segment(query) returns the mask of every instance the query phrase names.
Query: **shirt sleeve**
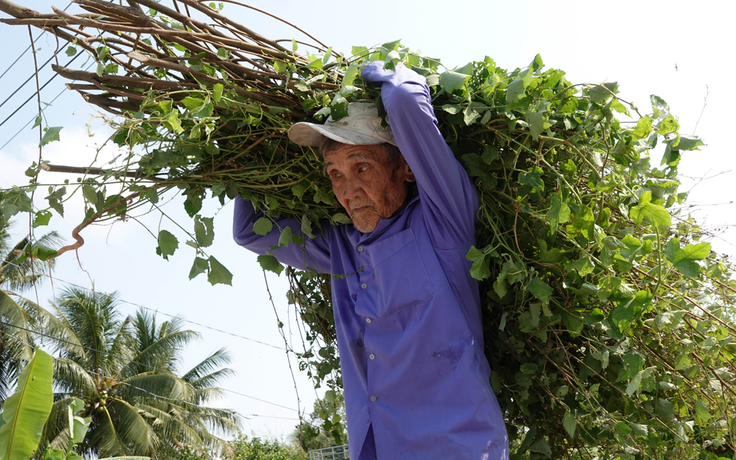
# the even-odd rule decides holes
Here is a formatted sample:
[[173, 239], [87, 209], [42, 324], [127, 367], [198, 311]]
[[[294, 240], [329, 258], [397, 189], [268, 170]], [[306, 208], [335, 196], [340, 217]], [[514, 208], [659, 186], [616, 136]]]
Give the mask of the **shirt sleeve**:
[[381, 97], [388, 116], [388, 121], [400, 150], [415, 176], [422, 205], [426, 211], [425, 219], [432, 219], [427, 223], [436, 246], [448, 248], [450, 244], [466, 245], [474, 240], [479, 202], [476, 190], [461, 164], [457, 161], [438, 128], [427, 84], [423, 77], [402, 65], [397, 65], [395, 73], [384, 69], [382, 62], [373, 62], [366, 66], [362, 75], [367, 82], [382, 82]]
[[234, 206], [233, 229], [233, 236], [236, 243], [260, 255], [271, 253], [281, 262], [298, 269], [312, 268], [320, 272], [330, 273], [330, 259], [327, 241], [323, 235], [312, 238], [306, 237], [304, 245], [300, 246], [293, 243], [273, 249], [278, 246], [278, 242], [280, 235], [279, 228], [291, 227], [293, 234], [302, 234], [300, 222], [294, 219], [286, 218], [275, 219], [274, 229], [266, 235], [260, 235], [253, 232], [253, 227], [256, 222], [263, 214], [254, 210], [252, 203], [236, 196]]

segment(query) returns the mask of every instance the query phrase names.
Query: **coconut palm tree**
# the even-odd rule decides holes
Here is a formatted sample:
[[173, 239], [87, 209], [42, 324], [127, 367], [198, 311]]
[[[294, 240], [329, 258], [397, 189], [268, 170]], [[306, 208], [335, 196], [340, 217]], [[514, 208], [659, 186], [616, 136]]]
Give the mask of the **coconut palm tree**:
[[230, 362], [226, 350], [219, 350], [182, 375], [177, 374], [184, 346], [200, 336], [196, 332], [183, 329], [181, 319], [175, 319], [158, 324], [155, 316], [141, 309], [133, 316], [123, 317], [117, 309], [117, 294], [97, 293], [70, 287], [53, 302], [59, 320], [58, 324], [49, 326], [50, 334], [59, 338], [57, 342], [59, 356], [55, 369], [55, 383], [59, 391], [44, 437], [53, 446], [64, 446], [70, 436], [64, 418], [69, 398], [78, 397], [85, 401], [84, 415], [93, 418], [87, 436], [79, 447], [87, 456], [143, 455], [155, 458], [170, 458], [173, 448], [184, 444], [201, 448], [222, 449], [227, 445], [218, 435], [230, 435], [238, 432], [238, 416], [234, 411], [203, 406], [222, 393], [216, 385], [233, 371], [220, 367]]
[[[24, 363], [31, 358], [36, 337], [34, 331], [39, 321], [46, 321], [50, 316], [48, 312], [20, 294], [42, 280], [42, 277], [49, 274], [53, 266], [53, 260], [43, 261], [36, 258], [29, 258], [24, 255], [29, 246], [29, 238], [25, 237], [19, 242], [13, 245], [10, 236], [11, 223], [2, 216], [2, 205], [3, 197], [0, 193], [0, 406], [4, 401], [14, 384]], [[32, 245], [47, 253], [60, 245], [61, 239], [55, 231], [44, 235]]]

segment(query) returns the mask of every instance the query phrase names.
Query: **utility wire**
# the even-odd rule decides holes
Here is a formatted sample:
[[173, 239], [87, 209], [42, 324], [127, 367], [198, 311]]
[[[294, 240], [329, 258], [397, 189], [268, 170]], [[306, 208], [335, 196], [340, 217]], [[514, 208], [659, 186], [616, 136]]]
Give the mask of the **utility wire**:
[[[139, 365], [148, 369], [166, 374], [171, 374], [171, 371], [159, 369], [149, 364], [146, 364], [117, 355], [73, 342], [38, 331], [36, 331], [0, 320], [0, 325], [2, 325], [20, 330], [59, 342], [63, 343], [108, 356], [122, 359], [127, 363]], [[244, 396], [264, 403], [283, 408], [293, 411], [298, 412], [298, 410], [292, 408], [268, 401], [223, 388], [222, 390], [226, 392], [235, 394], [240, 396]], [[177, 400], [173, 400], [197, 406], [196, 404]], [[167, 397], [157, 395], [162, 398], [166, 398]]]
[[[103, 374], [93, 370], [86, 370], [86, 371], [103, 379], [113, 380], [115, 383], [130, 387], [142, 392], [150, 395], [156, 399], [160, 399], [172, 402], [178, 405], [184, 404], [202, 409], [218, 409], [207, 406], [203, 406], [195, 403], [192, 403], [178, 399], [169, 398], [165, 396], [157, 394], [145, 389], [132, 384], [128, 382], [120, 381], [112, 377], [106, 376]], [[247, 419], [250, 417], [272, 418], [288, 420], [299, 420], [298, 418], [273, 416], [258, 414], [237, 414]], [[23, 329], [23, 328], [9, 324], [0, 321], [3, 324], [12, 327]], [[35, 347], [26, 342], [22, 342], [27, 346], [31, 348]]]
[[[285, 348], [277, 346], [254, 339], [250, 338], [227, 331], [209, 326], [193, 321], [182, 318], [179, 316], [173, 315], [135, 303], [123, 300], [118, 300], [122, 303], [125, 303], [137, 307], [173, 318], [177, 318], [185, 322], [193, 324], [203, 328], [227, 335], [273, 348], [281, 351], [285, 351]], [[62, 280], [58, 280], [63, 283], [70, 284]]]
[[[0, 104], [0, 108], [12, 98], [19, 91], [30, 81], [32, 80], [35, 75], [35, 73], [33, 73], [20, 85], [1, 103]], [[48, 63], [52, 61], [55, 57], [53, 54], [45, 63], [40, 66], [40, 68], [44, 68]]]
[[[36, 96], [35, 92], [18, 107], [4, 120], [0, 123], [0, 127], [6, 123], [9, 120], [20, 110], [31, 100]], [[54, 73], [49, 80], [40, 87], [39, 92], [45, 88], [52, 81], [60, 74]], [[82, 53], [78, 53], [65, 65], [67, 66], [79, 57]], [[52, 59], [50, 58], [47, 63]]]
[[[16, 137], [32, 122], [37, 118], [34, 116], [9, 139], [0, 149], [1, 150], [3, 149]], [[57, 96], [52, 99], [49, 105], [52, 105], [67, 89], [62, 89], [57, 95]], [[92, 62], [85, 70], [85, 71], [89, 69], [96, 62]], [[42, 109], [42, 112], [44, 112], [48, 106], [47, 106]]]
[[[2, 79], [14, 66], [32, 47], [35, 43], [47, 30], [42, 30], [40, 34], [36, 38], [32, 40], [32, 44], [27, 47], [9, 66], [1, 75], [0, 73], [0, 79]], [[71, 2], [62, 10], [65, 11], [71, 6], [73, 2]]]
[[[200, 323], [183, 318], [180, 316], [171, 314], [139, 304], [127, 301], [123, 299], [118, 299], [119, 302], [138, 307], [155, 313], [164, 315], [171, 318], [176, 318], [184, 322], [192, 324], [220, 333], [273, 348], [282, 351], [286, 351], [285, 348], [267, 343], [241, 335], [213, 327]], [[69, 286], [87, 290], [88, 288], [59, 278], [54, 276], [53, 277], [47, 273], [41, 273], [38, 275], [47, 277], [52, 280], [57, 281]], [[21, 267], [13, 262], [9, 262], [6, 264], [19, 268]]]

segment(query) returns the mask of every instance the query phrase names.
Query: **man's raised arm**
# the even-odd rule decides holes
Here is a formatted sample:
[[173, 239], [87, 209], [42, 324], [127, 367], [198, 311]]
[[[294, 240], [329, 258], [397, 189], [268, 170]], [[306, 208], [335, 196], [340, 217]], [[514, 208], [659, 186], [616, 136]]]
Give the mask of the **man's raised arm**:
[[400, 64], [396, 66], [396, 72], [383, 69], [383, 62], [368, 63], [361, 74], [365, 82], [382, 82], [381, 94], [383, 103], [388, 115], [388, 120], [399, 148], [414, 174], [423, 204], [435, 219], [443, 221], [441, 234], [434, 235], [435, 242], [467, 244], [473, 240], [475, 232], [476, 214], [479, 204], [476, 191], [467, 174], [455, 157], [439, 131], [425, 78]]
[[272, 231], [263, 236], [254, 232], [253, 228], [258, 219], [264, 215], [254, 210], [252, 203], [237, 196], [234, 201], [233, 236], [236, 243], [260, 255], [271, 253], [281, 262], [299, 269], [312, 268], [320, 272], [330, 272], [329, 252], [326, 246], [326, 242], [321, 235], [313, 239], [305, 236], [307, 242], [302, 246], [291, 243], [287, 246], [282, 246], [275, 250], [273, 248], [278, 246], [280, 235], [279, 228], [291, 227], [293, 235], [301, 234], [301, 223], [294, 219], [282, 218], [276, 220]]

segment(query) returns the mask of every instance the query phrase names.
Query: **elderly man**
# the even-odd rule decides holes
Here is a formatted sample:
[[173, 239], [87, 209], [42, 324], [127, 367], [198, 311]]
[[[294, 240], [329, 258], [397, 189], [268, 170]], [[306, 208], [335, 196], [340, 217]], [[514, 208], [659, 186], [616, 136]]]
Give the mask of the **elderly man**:
[[[394, 73], [377, 61], [364, 67], [362, 75], [366, 82], [379, 82], [390, 128], [382, 128], [373, 104], [350, 103], [348, 117], [320, 125], [299, 122], [288, 131], [292, 142], [320, 147], [335, 196], [353, 220], [353, 225], [323, 226], [322, 234], [299, 247], [292, 245], [275, 250], [274, 256], [286, 264], [345, 276], [332, 281], [332, 298], [345, 394], [350, 455], [353, 460], [413, 459], [430, 460], [474, 459], [495, 460], [508, 458], [508, 442], [503, 418], [489, 382], [490, 369], [484, 355], [478, 284], [469, 274], [470, 263], [465, 257], [474, 240], [478, 199], [474, 187], [438, 131], [425, 78], [400, 65]], [[273, 250], [279, 235], [256, 236], [251, 227], [260, 216], [248, 201], [236, 200], [233, 235], [239, 244], [261, 255]], [[298, 231], [301, 223], [284, 218], [277, 224]]]

